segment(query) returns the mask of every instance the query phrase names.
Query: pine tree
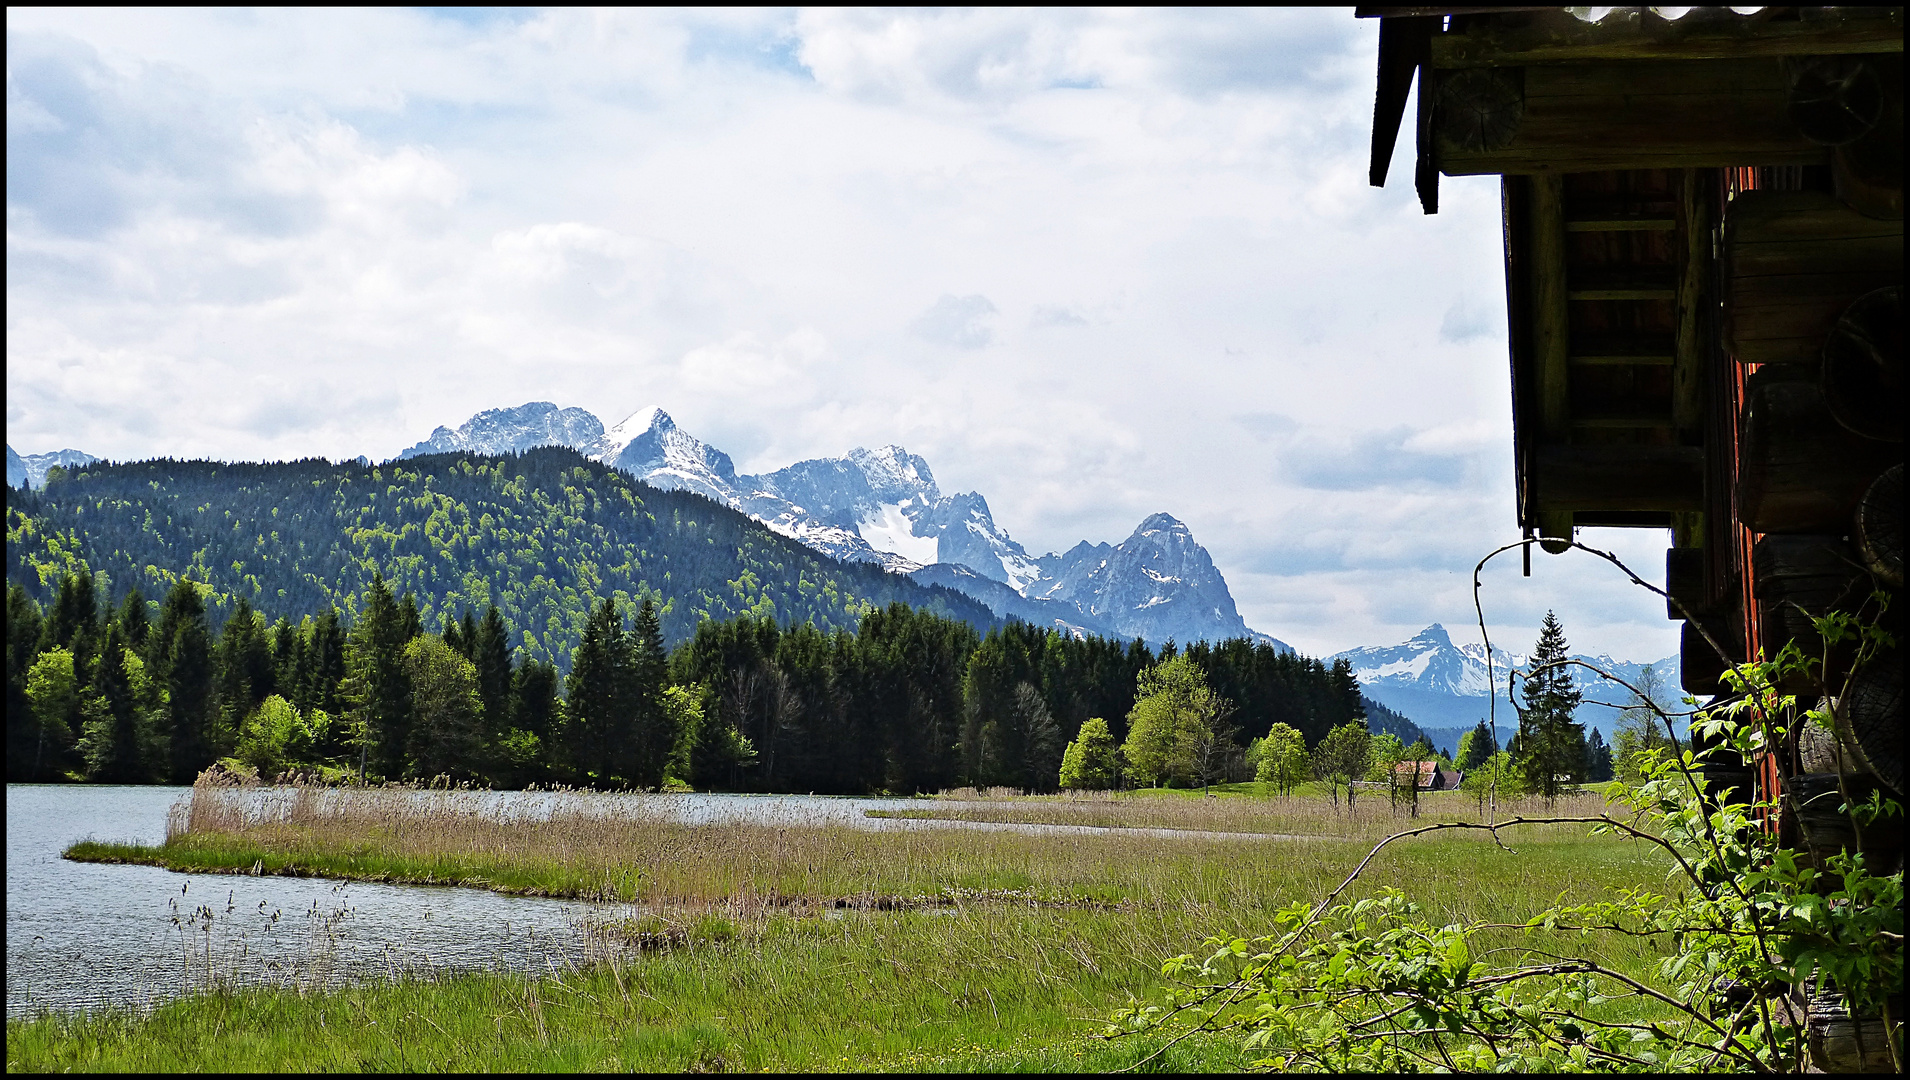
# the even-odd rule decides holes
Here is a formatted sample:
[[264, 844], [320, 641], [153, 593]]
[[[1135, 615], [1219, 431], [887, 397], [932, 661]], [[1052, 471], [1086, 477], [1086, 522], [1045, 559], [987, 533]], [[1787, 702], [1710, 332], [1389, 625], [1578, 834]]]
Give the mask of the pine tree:
[[1587, 737], [1584, 776], [1588, 782], [1605, 782], [1613, 779], [1613, 762], [1611, 750], [1604, 740], [1602, 734], [1595, 727]]
[[610, 787], [627, 781], [633, 771], [633, 757], [635, 709], [631, 700], [630, 651], [626, 635], [612, 601], [605, 598], [591, 616], [572, 655], [572, 668], [566, 677], [561, 740], [569, 766], [579, 775], [597, 786]]
[[675, 715], [666, 706], [664, 698], [668, 675], [667, 658], [663, 648], [658, 613], [652, 598], [647, 593], [641, 601], [627, 642], [629, 651], [626, 672], [629, 702], [632, 713], [632, 741], [629, 778], [641, 787], [660, 788], [668, 761], [678, 741]]
[[40, 734], [40, 726], [27, 693], [27, 675], [39, 653], [43, 621], [40, 607], [20, 584], [14, 583], [8, 589], [6, 624], [7, 726], [7, 778], [11, 783], [34, 780], [33, 765]]
[[483, 728], [487, 742], [496, 742], [513, 726], [511, 693], [513, 676], [507, 628], [497, 607], [492, 604], [481, 622], [466, 621], [472, 628], [468, 657], [474, 664], [477, 676]]
[[1499, 749], [1487, 724], [1482, 720], [1462, 738], [1456, 754], [1455, 765], [1461, 772], [1473, 770], [1490, 758]]
[[170, 780], [176, 784], [189, 784], [217, 758], [210, 731], [213, 694], [213, 647], [204, 604], [196, 586], [183, 578], [174, 582], [163, 607], [153, 653], [168, 702], [167, 734], [170, 747]]
[[1553, 612], [1547, 611], [1532, 658], [1533, 667], [1523, 686], [1517, 764], [1547, 801], [1556, 798], [1562, 783], [1584, 779], [1585, 741], [1583, 726], [1574, 719], [1574, 712], [1582, 699], [1566, 661], [1568, 649], [1562, 627]]
[[372, 767], [391, 779], [404, 774], [412, 710], [412, 690], [403, 655], [404, 646], [411, 640], [410, 627], [380, 574], [375, 574], [368, 592], [363, 614], [352, 628], [346, 643], [346, 681], [342, 694], [349, 706], [362, 770]]

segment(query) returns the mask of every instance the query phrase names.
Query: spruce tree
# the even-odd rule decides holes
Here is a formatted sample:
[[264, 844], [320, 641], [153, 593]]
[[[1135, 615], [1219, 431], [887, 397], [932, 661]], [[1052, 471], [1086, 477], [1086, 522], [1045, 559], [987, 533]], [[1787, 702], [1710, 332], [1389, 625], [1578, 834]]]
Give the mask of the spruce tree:
[[632, 713], [631, 780], [644, 787], [661, 787], [666, 766], [678, 737], [674, 715], [665, 707], [664, 694], [668, 676], [667, 657], [663, 648], [658, 613], [652, 597], [646, 594], [641, 601], [628, 639], [629, 657], [627, 671], [629, 703]]
[[39, 734], [39, 725], [27, 694], [27, 675], [39, 653], [43, 619], [40, 606], [18, 582], [8, 588], [6, 623], [7, 729], [7, 778], [9, 782], [25, 782], [33, 779], [33, 761]]
[[410, 625], [380, 574], [374, 574], [363, 613], [348, 635], [346, 653], [347, 679], [344, 694], [351, 710], [361, 769], [375, 769], [391, 779], [404, 775], [412, 709], [411, 683], [404, 661], [404, 647], [412, 638]]
[[591, 616], [572, 655], [571, 669], [566, 677], [561, 740], [569, 766], [580, 776], [596, 786], [610, 787], [626, 781], [633, 771], [631, 750], [635, 740], [629, 669], [630, 651], [620, 619], [611, 600], [605, 598]]
[[1498, 749], [1490, 728], [1482, 719], [1462, 739], [1457, 751], [1455, 765], [1461, 772], [1473, 770], [1489, 759]]
[[209, 729], [213, 690], [213, 648], [204, 604], [196, 586], [183, 578], [176, 581], [165, 600], [153, 653], [168, 697], [167, 735], [170, 743], [170, 780], [176, 784], [191, 784], [200, 771], [211, 765], [216, 756]]
[[476, 668], [484, 728], [487, 740], [495, 740], [513, 726], [511, 693], [513, 678], [508, 632], [498, 608], [492, 604], [481, 622], [475, 624], [469, 656]]
[[1555, 799], [1563, 783], [1584, 779], [1585, 741], [1582, 725], [1574, 719], [1574, 712], [1582, 699], [1566, 660], [1567, 646], [1562, 627], [1553, 612], [1547, 611], [1532, 658], [1532, 668], [1523, 686], [1517, 763], [1545, 799]]

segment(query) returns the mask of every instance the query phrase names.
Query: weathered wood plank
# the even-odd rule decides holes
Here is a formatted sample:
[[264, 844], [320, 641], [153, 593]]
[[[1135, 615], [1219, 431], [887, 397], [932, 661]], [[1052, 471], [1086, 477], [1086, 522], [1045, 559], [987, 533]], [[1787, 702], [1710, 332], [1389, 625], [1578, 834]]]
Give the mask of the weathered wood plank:
[[1597, 171], [1628, 169], [1830, 164], [1830, 149], [1807, 141], [1788, 117], [1789, 88], [1777, 59], [1727, 59], [1689, 62], [1642, 61], [1529, 67], [1525, 73], [1525, 108], [1518, 132], [1505, 148], [1477, 151], [1451, 145], [1441, 147], [1440, 168], [1448, 175]]
[[1567, 221], [1565, 227], [1567, 232], [1668, 232], [1677, 230], [1677, 222], [1674, 218], [1654, 217], [1612, 217], [1595, 219], [1580, 219]]
[[1680, 187], [1680, 216], [1683, 222], [1683, 246], [1677, 300], [1677, 321], [1673, 389], [1673, 416], [1676, 427], [1693, 431], [1702, 425], [1704, 341], [1701, 336], [1700, 318], [1704, 303], [1705, 283], [1710, 265], [1708, 204], [1702, 195], [1698, 170], [1688, 169], [1682, 173]]
[[1739, 194], [1725, 209], [1726, 340], [1735, 356], [1744, 364], [1812, 361], [1839, 317], [1853, 300], [1876, 289], [1902, 283], [1902, 223], [1875, 220], [1856, 213], [1825, 192], [1752, 191]]
[[1830, 414], [1811, 366], [1802, 364], [1761, 367], [1747, 382], [1742, 416], [1737, 500], [1743, 522], [1757, 533], [1844, 533], [1849, 529], [1855, 509], [1872, 480], [1901, 454], [1899, 446], [1860, 438], [1837, 424]]
[[1532, 459], [1532, 487], [1540, 511], [1693, 511], [1703, 509], [1703, 452], [1700, 448], [1675, 446], [1549, 446], [1537, 448]]
[[1433, 38], [1431, 53], [1433, 65], [1444, 68], [1524, 65], [1555, 62], [1606, 60], [1694, 60], [1824, 54], [1902, 52], [1903, 35], [1901, 8], [1869, 9], [1842, 8], [1807, 21], [1779, 22], [1751, 19], [1723, 12], [1706, 19], [1700, 9], [1675, 22], [1636, 12], [1615, 12], [1594, 26], [1561, 12], [1554, 16], [1534, 15], [1525, 27], [1482, 26], [1465, 33], [1446, 33]]

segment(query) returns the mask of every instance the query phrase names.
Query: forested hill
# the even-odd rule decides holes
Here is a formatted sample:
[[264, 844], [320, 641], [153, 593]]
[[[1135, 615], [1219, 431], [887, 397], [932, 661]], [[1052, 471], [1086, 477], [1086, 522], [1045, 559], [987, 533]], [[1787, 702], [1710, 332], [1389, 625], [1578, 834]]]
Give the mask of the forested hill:
[[427, 627], [465, 608], [500, 607], [515, 647], [564, 669], [597, 598], [615, 598], [626, 608], [647, 591], [657, 597], [665, 642], [685, 641], [701, 621], [748, 614], [827, 630], [856, 628], [864, 608], [898, 602], [968, 622], [983, 632], [1000, 621], [981, 603], [945, 588], [924, 586], [868, 563], [839, 563], [699, 495], [651, 488], [568, 448], [546, 447], [515, 456], [431, 455], [380, 466], [309, 459], [284, 464], [163, 460], [86, 466], [50, 480], [42, 491], [7, 491], [7, 577], [46, 604], [66, 572], [94, 571], [101, 595], [116, 604], [136, 583], [150, 602], [163, 598], [180, 574], [212, 588], [206, 602], [216, 627], [242, 596], [257, 608], [295, 620], [334, 605], [355, 618], [376, 569], [397, 593], [414, 592]]

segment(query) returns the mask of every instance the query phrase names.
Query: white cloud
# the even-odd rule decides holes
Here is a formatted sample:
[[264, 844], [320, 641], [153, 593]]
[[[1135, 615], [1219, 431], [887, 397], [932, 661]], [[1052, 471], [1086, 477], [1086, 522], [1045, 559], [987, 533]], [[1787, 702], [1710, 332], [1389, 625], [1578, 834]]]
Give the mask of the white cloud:
[[[552, 11], [455, 16], [412, 10], [8, 10], [8, 429], [16, 450], [73, 446], [103, 456], [380, 457], [481, 409], [549, 399], [615, 417], [655, 404], [752, 471], [894, 442], [928, 458], [945, 490], [981, 490], [1003, 525], [1035, 551], [1125, 537], [1147, 512], [1186, 519], [1226, 572], [1250, 624], [1317, 652], [1396, 638], [1432, 621], [1464, 622], [1471, 589], [1442, 584], [1513, 532], [1497, 186], [1489, 178], [1446, 180], [1438, 217], [1420, 215], [1402, 156], [1385, 191], [1365, 186], [1375, 26], [1342, 10]], [[1654, 658], [1670, 651], [1670, 625], [1599, 577], [1545, 565], [1553, 605], [1615, 652]]]

